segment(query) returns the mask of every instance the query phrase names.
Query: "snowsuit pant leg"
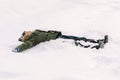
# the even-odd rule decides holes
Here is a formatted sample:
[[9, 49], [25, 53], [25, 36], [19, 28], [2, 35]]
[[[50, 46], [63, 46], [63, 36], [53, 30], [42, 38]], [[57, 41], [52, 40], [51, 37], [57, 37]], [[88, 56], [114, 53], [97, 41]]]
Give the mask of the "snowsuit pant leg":
[[60, 38], [67, 39], [72, 39], [76, 41], [78, 40], [82, 40], [86, 42], [97, 43], [98, 43], [98, 39], [96, 42], [94, 39], [88, 39], [84, 37], [80, 37], [72, 36], [65, 35], [61, 35]]

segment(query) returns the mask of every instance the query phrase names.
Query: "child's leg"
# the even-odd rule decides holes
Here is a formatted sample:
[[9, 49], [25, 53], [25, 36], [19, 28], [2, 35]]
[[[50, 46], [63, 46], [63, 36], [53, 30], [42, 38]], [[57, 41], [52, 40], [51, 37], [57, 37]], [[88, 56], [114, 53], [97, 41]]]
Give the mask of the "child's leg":
[[[100, 49], [98, 48], [103, 48], [106, 43], [108, 43], [108, 35], [105, 35], [103, 39], [93, 40], [95, 39], [88, 39], [84, 37], [80, 37], [72, 36], [65, 35], [61, 35], [60, 38], [66, 39], [70, 39], [75, 40], [75, 44], [78, 46], [79, 45], [86, 48], [91, 47], [93, 50], [93, 48]], [[85, 46], [87, 45], [83, 45], [79, 42], [76, 41], [82, 41], [80, 40], [87, 42], [93, 43], [97, 43], [97, 45], [93, 46], [93, 47], [89, 45]]]
[[73, 36], [63, 35], [59, 38], [68, 39], [72, 39], [76, 41], [79, 40], [79, 41], [82, 40], [86, 42], [97, 43], [98, 43], [98, 39], [96, 42], [94, 39], [88, 39], [84, 37], [79, 37]]

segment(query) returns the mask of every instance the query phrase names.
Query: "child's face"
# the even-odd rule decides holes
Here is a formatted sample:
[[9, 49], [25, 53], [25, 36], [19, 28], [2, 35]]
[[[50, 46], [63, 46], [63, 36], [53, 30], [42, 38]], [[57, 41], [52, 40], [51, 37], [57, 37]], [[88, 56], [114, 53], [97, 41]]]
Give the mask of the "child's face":
[[18, 40], [22, 42], [26, 42], [27, 41], [29, 37], [32, 33], [31, 31], [24, 31], [21, 36]]

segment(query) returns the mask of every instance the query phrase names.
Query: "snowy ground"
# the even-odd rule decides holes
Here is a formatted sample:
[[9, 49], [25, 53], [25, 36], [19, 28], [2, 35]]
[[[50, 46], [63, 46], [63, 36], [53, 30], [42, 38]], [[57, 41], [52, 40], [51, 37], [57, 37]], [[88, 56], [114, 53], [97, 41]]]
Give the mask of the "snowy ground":
[[[119, 54], [120, 40], [119, 30], [120, 22], [120, 0], [0, 0], [0, 34], [1, 38], [0, 43], [0, 80], [120, 80], [120, 52]], [[11, 50], [21, 43], [17, 41], [18, 38], [24, 30], [35, 30], [33, 29], [52, 30], [56, 30], [61, 31], [65, 34], [80, 36], [83, 36], [96, 39], [101, 38], [106, 34], [108, 34], [110, 39], [108, 44], [106, 45], [104, 49], [98, 50], [84, 49], [84, 48], [73, 46], [75, 45], [70, 43], [73, 41], [67, 41], [59, 39], [55, 41], [45, 42], [47, 43], [42, 43], [33, 48], [28, 50], [21, 53], [13, 53]], [[65, 43], [62, 42], [65, 41]]]

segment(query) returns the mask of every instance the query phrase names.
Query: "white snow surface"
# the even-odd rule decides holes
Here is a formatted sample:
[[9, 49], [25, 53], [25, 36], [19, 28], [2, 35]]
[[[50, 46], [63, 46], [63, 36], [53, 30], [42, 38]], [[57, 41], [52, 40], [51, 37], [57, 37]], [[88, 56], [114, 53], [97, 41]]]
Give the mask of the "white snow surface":
[[[120, 37], [119, 33], [120, 21], [120, 0], [0, 0], [0, 56], [0, 80], [120, 80]], [[25, 30], [36, 30], [34, 29], [49, 30], [54, 30], [61, 31], [65, 34], [79, 36], [84, 36], [88, 38], [98, 39], [103, 38], [105, 34], [109, 35], [109, 43], [105, 45], [104, 49], [97, 50], [93, 49], [87, 49], [75, 46], [71, 40], [65, 40], [61, 39], [53, 40], [48, 42], [42, 43], [30, 49], [20, 53], [12, 53], [12, 49], [21, 44], [21, 43], [17, 41], [21, 34]]]

